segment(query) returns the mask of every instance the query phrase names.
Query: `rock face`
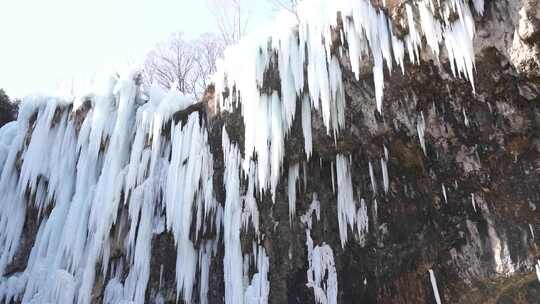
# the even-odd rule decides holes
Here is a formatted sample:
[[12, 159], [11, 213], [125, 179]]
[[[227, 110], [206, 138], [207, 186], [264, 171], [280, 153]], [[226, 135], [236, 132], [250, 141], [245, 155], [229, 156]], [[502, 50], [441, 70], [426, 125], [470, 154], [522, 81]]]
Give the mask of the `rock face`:
[[[337, 144], [326, 132], [319, 116], [313, 118], [313, 158], [302, 167], [296, 203], [296, 216], [307, 213], [316, 192], [320, 201], [321, 219], [315, 222], [311, 234], [315, 244], [329, 244], [333, 249], [339, 288], [338, 303], [436, 303], [428, 271], [434, 270], [442, 303], [540, 303], [540, 284], [534, 270], [539, 255], [540, 215], [538, 207], [540, 186], [540, 80], [539, 76], [540, 6], [536, 1], [486, 1], [484, 16], [477, 18], [475, 94], [467, 81], [452, 78], [448, 61], [438, 64], [432, 60], [419, 66], [407, 65], [404, 74], [385, 75], [385, 108], [381, 116], [376, 110], [373, 84], [368, 81], [373, 75], [367, 73], [356, 80], [345, 57], [341, 60], [347, 105], [346, 126]], [[275, 204], [267, 197], [259, 206], [261, 229], [266, 237], [266, 248], [270, 261], [270, 303], [312, 303], [314, 294], [306, 284], [307, 262], [305, 226], [300, 220], [288, 224], [288, 184], [284, 181], [279, 184]], [[333, 189], [336, 154], [350, 155], [352, 182], [359, 196], [366, 200], [369, 217], [369, 233], [363, 245], [350, 241], [343, 249], [340, 242], [336, 193]], [[296, 120], [286, 144], [285, 168], [297, 163], [303, 153], [301, 122]], [[385, 147], [388, 154], [386, 163], [389, 179], [388, 193], [384, 191], [381, 161], [385, 159]], [[235, 124], [236, 117], [217, 117], [214, 123]], [[373, 191], [369, 170], [371, 162], [377, 190]], [[424, 138], [419, 138], [418, 125], [425, 125]], [[242, 131], [239, 125], [238, 142], [242, 143]]]
[[[215, 111], [220, 97], [239, 94], [233, 90], [208, 89], [203, 102], [181, 108], [159, 126], [142, 124], [150, 132], [122, 130], [125, 138], [141, 133], [141, 156], [126, 157], [125, 166], [142, 164], [141, 174], [132, 182], [140, 187], [119, 186], [111, 200], [126, 202], [152, 192], [157, 208], [150, 211], [133, 203], [117, 206], [109, 227], [102, 235], [104, 255], [90, 268], [95, 277], [88, 299], [94, 303], [127, 301], [157, 303], [193, 302], [198, 303], [240, 303], [243, 296], [248, 303], [398, 303], [540, 303], [540, 279], [535, 272], [540, 256], [540, 17], [540, 4], [538, 0], [485, 1], [482, 16], [476, 16], [474, 92], [470, 81], [453, 77], [447, 53], [436, 59], [425, 52], [419, 54], [423, 61], [419, 66], [405, 61], [403, 70], [385, 71], [383, 112], [377, 111], [377, 82], [373, 80], [373, 64], [354, 72], [346, 51], [336, 58], [342, 75], [345, 105], [344, 122], [337, 137], [329, 132], [319, 111], [312, 111], [310, 120], [302, 120], [304, 100], [296, 100], [295, 115], [285, 139], [280, 175], [274, 190], [257, 191], [253, 170], [241, 171], [239, 157], [250, 158], [246, 146], [250, 140], [239, 104], [225, 111]], [[23, 199], [28, 202], [16, 252], [7, 260], [0, 285], [0, 298], [16, 302], [54, 297], [63, 292], [49, 293], [39, 289], [49, 285], [25, 276], [34, 274], [36, 256], [48, 257], [52, 249], [41, 249], [31, 256], [36, 240], [53, 230], [44, 224], [58, 218], [61, 194], [43, 208], [39, 208], [37, 195], [27, 188]], [[190, 209], [194, 218], [182, 217], [180, 233], [166, 202], [169, 195], [183, 195], [189, 191], [188, 183], [172, 187], [183, 190], [176, 194], [163, 185], [155, 193], [150, 183], [137, 184], [164, 162], [170, 166], [156, 174], [158, 180], [179, 173], [168, 171], [176, 160], [180, 168], [189, 167], [198, 151], [180, 151], [185, 159], [175, 159], [174, 138], [186, 130], [203, 133], [204, 164], [211, 164], [195, 182]], [[86, 119], [101, 103], [89, 98], [76, 108], [61, 103], [49, 113], [53, 126], [74, 124], [73, 134], [85, 134]], [[382, 7], [394, 22], [390, 25], [395, 35], [407, 35], [400, 20], [405, 19], [406, 1], [387, 1], [385, 5], [373, 0], [371, 4]], [[98, 139], [96, 167], [102, 164], [115, 138], [114, 132]], [[72, 289], [81, 288], [78, 268], [72, 265], [64, 272], [54, 269]], [[279, 87], [280, 71], [264, 70], [264, 91]], [[53, 176], [41, 171], [36, 183], [56, 190]], [[306, 158], [306, 124], [311, 125], [312, 154]], [[351, 42], [333, 35], [332, 52]], [[24, 171], [24, 163], [19, 154], [13, 161], [14, 172]], [[148, 160], [158, 146], [164, 157], [156, 164]], [[8, 251], [7, 233], [0, 231], [3, 254]], [[76, 291], [65, 302], [86, 302]], [[29, 126], [37, 126], [35, 114], [28, 117]], [[29, 144], [31, 129], [21, 142], [21, 146]], [[85, 240], [98, 233], [89, 226]], [[240, 281], [241, 295], [234, 293], [236, 280]], [[133, 91], [133, 104], [143, 103]], [[36, 285], [16, 285], [24, 279]], [[185, 299], [188, 285], [194, 295]], [[150, 231], [146, 238], [139, 237], [146, 228]], [[9, 220], [0, 212], [1, 225]], [[354, 217], [354, 225], [349, 225], [346, 216]], [[143, 278], [132, 282], [133, 273]], [[263, 158], [259, 153], [254, 158], [261, 163]], [[118, 168], [119, 176], [130, 175]], [[241, 258], [234, 264], [235, 253]], [[484, 1], [470, 1], [474, 6]]]

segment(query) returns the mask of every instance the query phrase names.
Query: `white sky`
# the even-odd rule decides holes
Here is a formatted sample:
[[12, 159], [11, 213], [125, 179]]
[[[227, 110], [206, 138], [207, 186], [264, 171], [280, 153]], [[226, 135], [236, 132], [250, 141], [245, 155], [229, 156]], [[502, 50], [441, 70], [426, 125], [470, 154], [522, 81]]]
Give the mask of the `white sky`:
[[[27, 94], [55, 91], [61, 83], [81, 82], [92, 78], [95, 72], [108, 67], [121, 66], [139, 61], [158, 41], [166, 39], [172, 32], [181, 31], [193, 39], [202, 33], [218, 31], [213, 18], [207, 7], [206, 0], [5, 0], [0, 0], [0, 88], [4, 88], [10, 97], [20, 97]], [[272, 10], [266, 0], [251, 0], [250, 5], [251, 16], [249, 25], [251, 29], [267, 21], [272, 16]]]

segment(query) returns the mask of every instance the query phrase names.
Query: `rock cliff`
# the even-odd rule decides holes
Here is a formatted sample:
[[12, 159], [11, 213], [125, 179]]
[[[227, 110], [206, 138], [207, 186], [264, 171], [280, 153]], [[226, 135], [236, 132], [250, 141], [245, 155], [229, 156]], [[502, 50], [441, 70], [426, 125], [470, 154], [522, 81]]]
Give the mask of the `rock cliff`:
[[540, 4], [538, 0], [412, 1], [357, 1], [366, 7], [343, 4], [330, 22], [306, 7], [300, 7], [298, 19], [277, 19], [286, 31], [276, 30], [270, 40], [245, 41], [229, 51], [203, 101], [195, 104], [174, 93], [140, 92], [136, 73], [112, 81], [108, 91], [72, 101], [27, 99], [23, 104], [16, 126], [0, 129], [0, 136], [13, 144], [0, 157], [0, 193], [4, 197], [0, 214], [1, 298], [8, 302], [113, 303], [403, 303], [540, 303]]

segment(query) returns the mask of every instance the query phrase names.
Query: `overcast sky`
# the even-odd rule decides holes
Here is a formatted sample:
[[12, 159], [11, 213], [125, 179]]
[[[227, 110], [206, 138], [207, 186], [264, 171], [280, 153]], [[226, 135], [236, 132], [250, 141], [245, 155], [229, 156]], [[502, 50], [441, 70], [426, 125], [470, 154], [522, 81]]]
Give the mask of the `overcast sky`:
[[[159, 41], [167, 38], [172, 32], [182, 31], [191, 37], [196, 37], [202, 33], [216, 31], [217, 27], [213, 18], [207, 7], [206, 0], [0, 0], [0, 88], [4, 88], [10, 96], [22, 96], [28, 94], [54, 91], [62, 83], [71, 83], [72, 78], [81, 81], [93, 78], [94, 72], [113, 66], [124, 66], [129, 62], [140, 61], [149, 50]], [[271, 7], [266, 0], [251, 0], [250, 30], [267, 22], [273, 14]]]

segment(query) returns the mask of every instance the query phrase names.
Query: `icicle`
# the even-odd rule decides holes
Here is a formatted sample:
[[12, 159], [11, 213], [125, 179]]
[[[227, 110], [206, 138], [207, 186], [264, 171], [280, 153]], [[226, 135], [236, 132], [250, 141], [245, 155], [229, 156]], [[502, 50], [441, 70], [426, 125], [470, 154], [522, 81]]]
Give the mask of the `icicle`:
[[381, 168], [383, 176], [383, 185], [385, 193], [388, 193], [389, 187], [389, 181], [388, 172], [387, 163], [384, 158], [381, 158]]
[[429, 270], [430, 278], [431, 282], [435, 298], [437, 304], [441, 304], [441, 301], [437, 285], [436, 279], [434, 273], [432, 269]]
[[272, 96], [271, 101], [272, 110], [271, 118], [272, 116], [271, 127], [271, 152], [270, 156], [271, 164], [270, 168], [271, 172], [271, 187], [273, 202], [275, 202], [275, 194], [280, 175], [284, 152], [285, 152], [284, 143], [284, 132], [283, 130], [284, 126], [282, 125], [283, 121], [281, 113], [279, 109], [280, 104], [279, 98], [276, 91]]
[[540, 261], [539, 259], [536, 265], [535, 264], [536, 273], [537, 277], [540, 283]]
[[302, 103], [302, 127], [304, 139], [304, 152], [305, 150], [307, 160], [309, 160], [311, 156], [312, 152], [312, 137], [311, 114], [311, 107], [309, 97], [304, 96]]
[[289, 219], [292, 226], [292, 224], [293, 220], [296, 213], [296, 189], [297, 183], [299, 176], [299, 164], [295, 164], [289, 167], [288, 180], [288, 190], [289, 212]]
[[304, 162], [302, 162], [302, 169], [303, 175], [302, 173], [303, 181], [303, 191], [305, 192], [307, 191], [308, 183], [307, 184], [308, 174], [307, 164], [304, 160]]
[[410, 3], [406, 3], [405, 7], [406, 11], [408, 27], [410, 32], [406, 39], [407, 48], [411, 62], [416, 63], [420, 61], [418, 48], [421, 46], [421, 38], [416, 28], [414, 19], [413, 15], [413, 10]]
[[239, 176], [240, 168], [240, 152], [238, 148], [235, 144], [230, 143], [228, 135], [224, 127], [222, 135], [225, 169], [224, 178], [226, 197], [223, 219], [225, 252], [224, 261], [225, 295], [225, 302], [229, 304], [236, 303], [244, 298], [243, 280], [242, 275], [243, 259], [241, 249], [240, 235], [241, 217], [240, 194], [240, 180]]
[[373, 168], [370, 160], [369, 163], [369, 175], [370, 177], [372, 190], [375, 196], [377, 193], [377, 187], [374, 174]]
[[378, 217], [378, 203], [376, 199], [374, 199], [373, 206], [373, 215], [374, 221], [376, 224]]
[[474, 20], [467, 5], [461, 5], [458, 11], [460, 20], [453, 23], [445, 27], [444, 32], [444, 44], [447, 50], [453, 74], [457, 75], [456, 71], [464, 75], [471, 83], [474, 93], [475, 89], [473, 69], [474, 71], [474, 51], [473, 47], [474, 27]]
[[336, 57], [332, 57], [332, 58], [329, 64], [329, 81], [331, 93], [331, 102], [329, 110], [330, 112], [330, 122], [331, 130], [334, 136], [335, 140], [339, 132], [339, 130], [343, 128], [345, 123], [345, 93], [343, 85], [342, 74], [340, 64]]
[[471, 195], [471, 201], [474, 211], [477, 212], [476, 205], [475, 196], [473, 192]]
[[534, 231], [532, 224], [529, 224], [529, 228], [531, 233], [531, 237], [533, 241], [535, 240], [535, 236]]
[[337, 193], [338, 217], [341, 244], [343, 249], [347, 241], [347, 223], [353, 231], [357, 214], [355, 205], [356, 203], [353, 197], [353, 189], [351, 176], [350, 163], [348, 162], [348, 158], [340, 154], [336, 155], [336, 163], [337, 183], [338, 189]]
[[442, 191], [445, 202], [446, 203], [448, 203], [446, 189], [444, 184], [442, 184]]
[[334, 166], [333, 162], [330, 163], [331, 167], [331, 176], [332, 186], [332, 190], [334, 194], [336, 193], [335, 186], [335, 179]]
[[465, 111], [465, 108], [463, 108], [462, 111], [464, 119], [464, 123], [466, 127], [469, 127], [469, 120], [467, 115]]
[[200, 294], [199, 298], [201, 303], [208, 303], [207, 297], [209, 284], [210, 274], [210, 268], [211, 258], [215, 253], [214, 246], [216, 241], [206, 241], [199, 252], [200, 277]]
[[478, 14], [483, 15], [484, 11], [484, 0], [474, 0], [474, 6], [475, 10]]
[[163, 278], [163, 274], [164, 266], [162, 263], [160, 266], [160, 271], [159, 282], [158, 289], [161, 290]]
[[[192, 211], [201, 178], [205, 152], [208, 153], [206, 142], [206, 134], [199, 127], [198, 115], [190, 115], [187, 123], [183, 128], [181, 124], [176, 125], [172, 131], [172, 157], [167, 176], [167, 189], [165, 196], [167, 219], [167, 228], [172, 231], [177, 243], [177, 263], [176, 267], [177, 289], [177, 298], [182, 291], [184, 301], [190, 301], [194, 284], [197, 260], [197, 253], [190, 238], [190, 229], [193, 217]], [[197, 209], [204, 208], [198, 205]], [[182, 191], [177, 191], [179, 186]]]
[[438, 61], [439, 53], [439, 44], [442, 40], [442, 30], [440, 22], [435, 19], [432, 12], [428, 7], [428, 1], [424, 1], [419, 3], [418, 4], [419, 13], [420, 19], [420, 25], [425, 35], [426, 40], [428, 45], [431, 49], [435, 57]]
[[374, 82], [375, 87], [376, 103], [378, 112], [382, 114], [382, 109], [384, 82], [382, 59], [381, 60], [379, 56], [375, 56], [376, 59], [379, 59], [374, 61], [375, 63], [373, 68]]
[[420, 114], [420, 115], [417, 120], [417, 131], [421, 146], [423, 151], [426, 156], [427, 154], [426, 155], [425, 137], [424, 139], [425, 133], [425, 121], [424, 116], [422, 111]]

